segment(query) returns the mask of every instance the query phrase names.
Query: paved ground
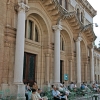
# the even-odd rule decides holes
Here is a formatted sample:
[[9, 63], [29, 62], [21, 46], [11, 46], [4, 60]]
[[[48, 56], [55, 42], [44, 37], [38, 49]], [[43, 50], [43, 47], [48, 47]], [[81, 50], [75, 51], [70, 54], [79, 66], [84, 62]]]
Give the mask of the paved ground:
[[97, 98], [93, 97], [94, 98], [86, 96], [81, 97], [77, 97], [75, 100], [100, 100], [100, 94], [95, 94], [93, 95], [98, 95], [98, 98], [96, 99]]

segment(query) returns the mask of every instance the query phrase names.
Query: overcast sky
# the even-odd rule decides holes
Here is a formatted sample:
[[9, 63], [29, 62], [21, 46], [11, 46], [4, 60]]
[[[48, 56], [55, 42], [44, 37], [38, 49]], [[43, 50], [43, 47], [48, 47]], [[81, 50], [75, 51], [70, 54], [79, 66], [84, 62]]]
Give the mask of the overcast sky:
[[97, 37], [96, 41], [95, 42], [96, 45], [98, 46], [100, 39], [100, 0], [87, 0], [92, 6], [96, 11], [97, 9], [97, 15], [93, 18], [93, 22], [98, 24], [98, 27], [94, 27], [94, 31]]

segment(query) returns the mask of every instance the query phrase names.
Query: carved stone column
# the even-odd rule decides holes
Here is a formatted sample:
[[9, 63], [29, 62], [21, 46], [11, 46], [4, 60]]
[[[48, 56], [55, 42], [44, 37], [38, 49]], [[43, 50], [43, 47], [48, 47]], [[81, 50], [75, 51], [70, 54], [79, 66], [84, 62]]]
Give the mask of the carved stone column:
[[80, 87], [81, 85], [81, 56], [80, 45], [80, 41], [83, 39], [80, 37], [78, 37], [76, 41], [76, 58], [77, 64], [76, 62], [77, 68], [77, 86]]
[[25, 32], [25, 12], [26, 8], [28, 8], [27, 4], [26, 6], [22, 1], [22, 3], [18, 3], [18, 7], [17, 5], [18, 9], [17, 7], [18, 14], [17, 27], [16, 39], [16, 43], [15, 58], [15, 62], [14, 77], [14, 83], [17, 84], [23, 84], [23, 63], [24, 59], [23, 61], [24, 57], [24, 46]]
[[60, 25], [55, 25], [53, 26], [54, 34], [54, 82], [55, 84], [59, 84], [60, 82], [60, 31], [62, 30], [62, 26]]
[[[24, 54], [24, 46], [25, 32], [25, 14], [26, 16], [25, 12], [29, 7], [22, 2], [17, 4], [19, 5], [17, 7], [16, 5], [18, 13], [17, 26], [16, 40], [16, 44], [15, 57], [15, 61], [14, 76], [14, 83], [16, 87], [17, 94], [20, 94], [21, 96], [21, 99], [24, 100], [25, 100], [25, 85], [23, 83], [23, 68]], [[18, 95], [17, 99], [19, 99], [20, 98]]]

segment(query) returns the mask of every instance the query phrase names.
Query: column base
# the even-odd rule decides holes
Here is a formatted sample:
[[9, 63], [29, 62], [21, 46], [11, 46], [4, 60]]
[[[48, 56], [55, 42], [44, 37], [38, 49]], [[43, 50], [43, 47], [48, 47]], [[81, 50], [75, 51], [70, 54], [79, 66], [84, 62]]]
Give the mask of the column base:
[[79, 83], [77, 83], [77, 87], [80, 88], [81, 86], [81, 82]]
[[[25, 93], [25, 85], [23, 84], [13, 84], [9, 85], [4, 83], [2, 84], [1, 85], [1, 89], [4, 91], [5, 91], [9, 89], [9, 93], [10, 91], [9, 95], [10, 93], [14, 99], [14, 100], [18, 99], [16, 100], [26, 100]], [[4, 92], [4, 96], [8, 95]]]
[[3, 83], [2, 85], [1, 83], [1, 90], [4, 91], [4, 92], [3, 96], [7, 96], [7, 94], [5, 92], [9, 87], [8, 84]]
[[17, 100], [21, 99], [22, 100], [26, 100], [25, 93], [25, 85], [23, 84], [18, 84], [17, 86], [16, 84], [17, 94]]
[[89, 82], [92, 84], [96, 82], [94, 81]]
[[59, 87], [61, 83], [59, 82], [54, 82], [54, 85], [58, 87]]

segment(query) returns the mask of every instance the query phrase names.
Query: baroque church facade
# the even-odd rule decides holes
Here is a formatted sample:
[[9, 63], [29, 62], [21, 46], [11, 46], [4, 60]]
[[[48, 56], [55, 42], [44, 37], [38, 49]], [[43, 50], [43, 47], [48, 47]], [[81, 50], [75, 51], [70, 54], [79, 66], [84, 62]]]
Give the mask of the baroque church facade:
[[[100, 80], [99, 73], [95, 71], [94, 55], [94, 51], [96, 52], [93, 44], [96, 38], [95, 34], [93, 30], [93, 18], [97, 12], [90, 4], [87, 0], [0, 0], [0, 56], [0, 88], [3, 89], [8, 87], [12, 89], [19, 90], [25, 88], [21, 85], [26, 82], [30, 82], [32, 85], [34, 81], [37, 81], [38, 85], [43, 88], [44, 85], [51, 84], [57, 84], [61, 82], [65, 81], [67, 84], [71, 82], [76, 82], [78, 86], [83, 82], [91, 83], [97, 80], [96, 79]], [[99, 56], [98, 57], [98, 66], [100, 70], [100, 52], [98, 52]], [[65, 75], [68, 79], [63, 79]]]

